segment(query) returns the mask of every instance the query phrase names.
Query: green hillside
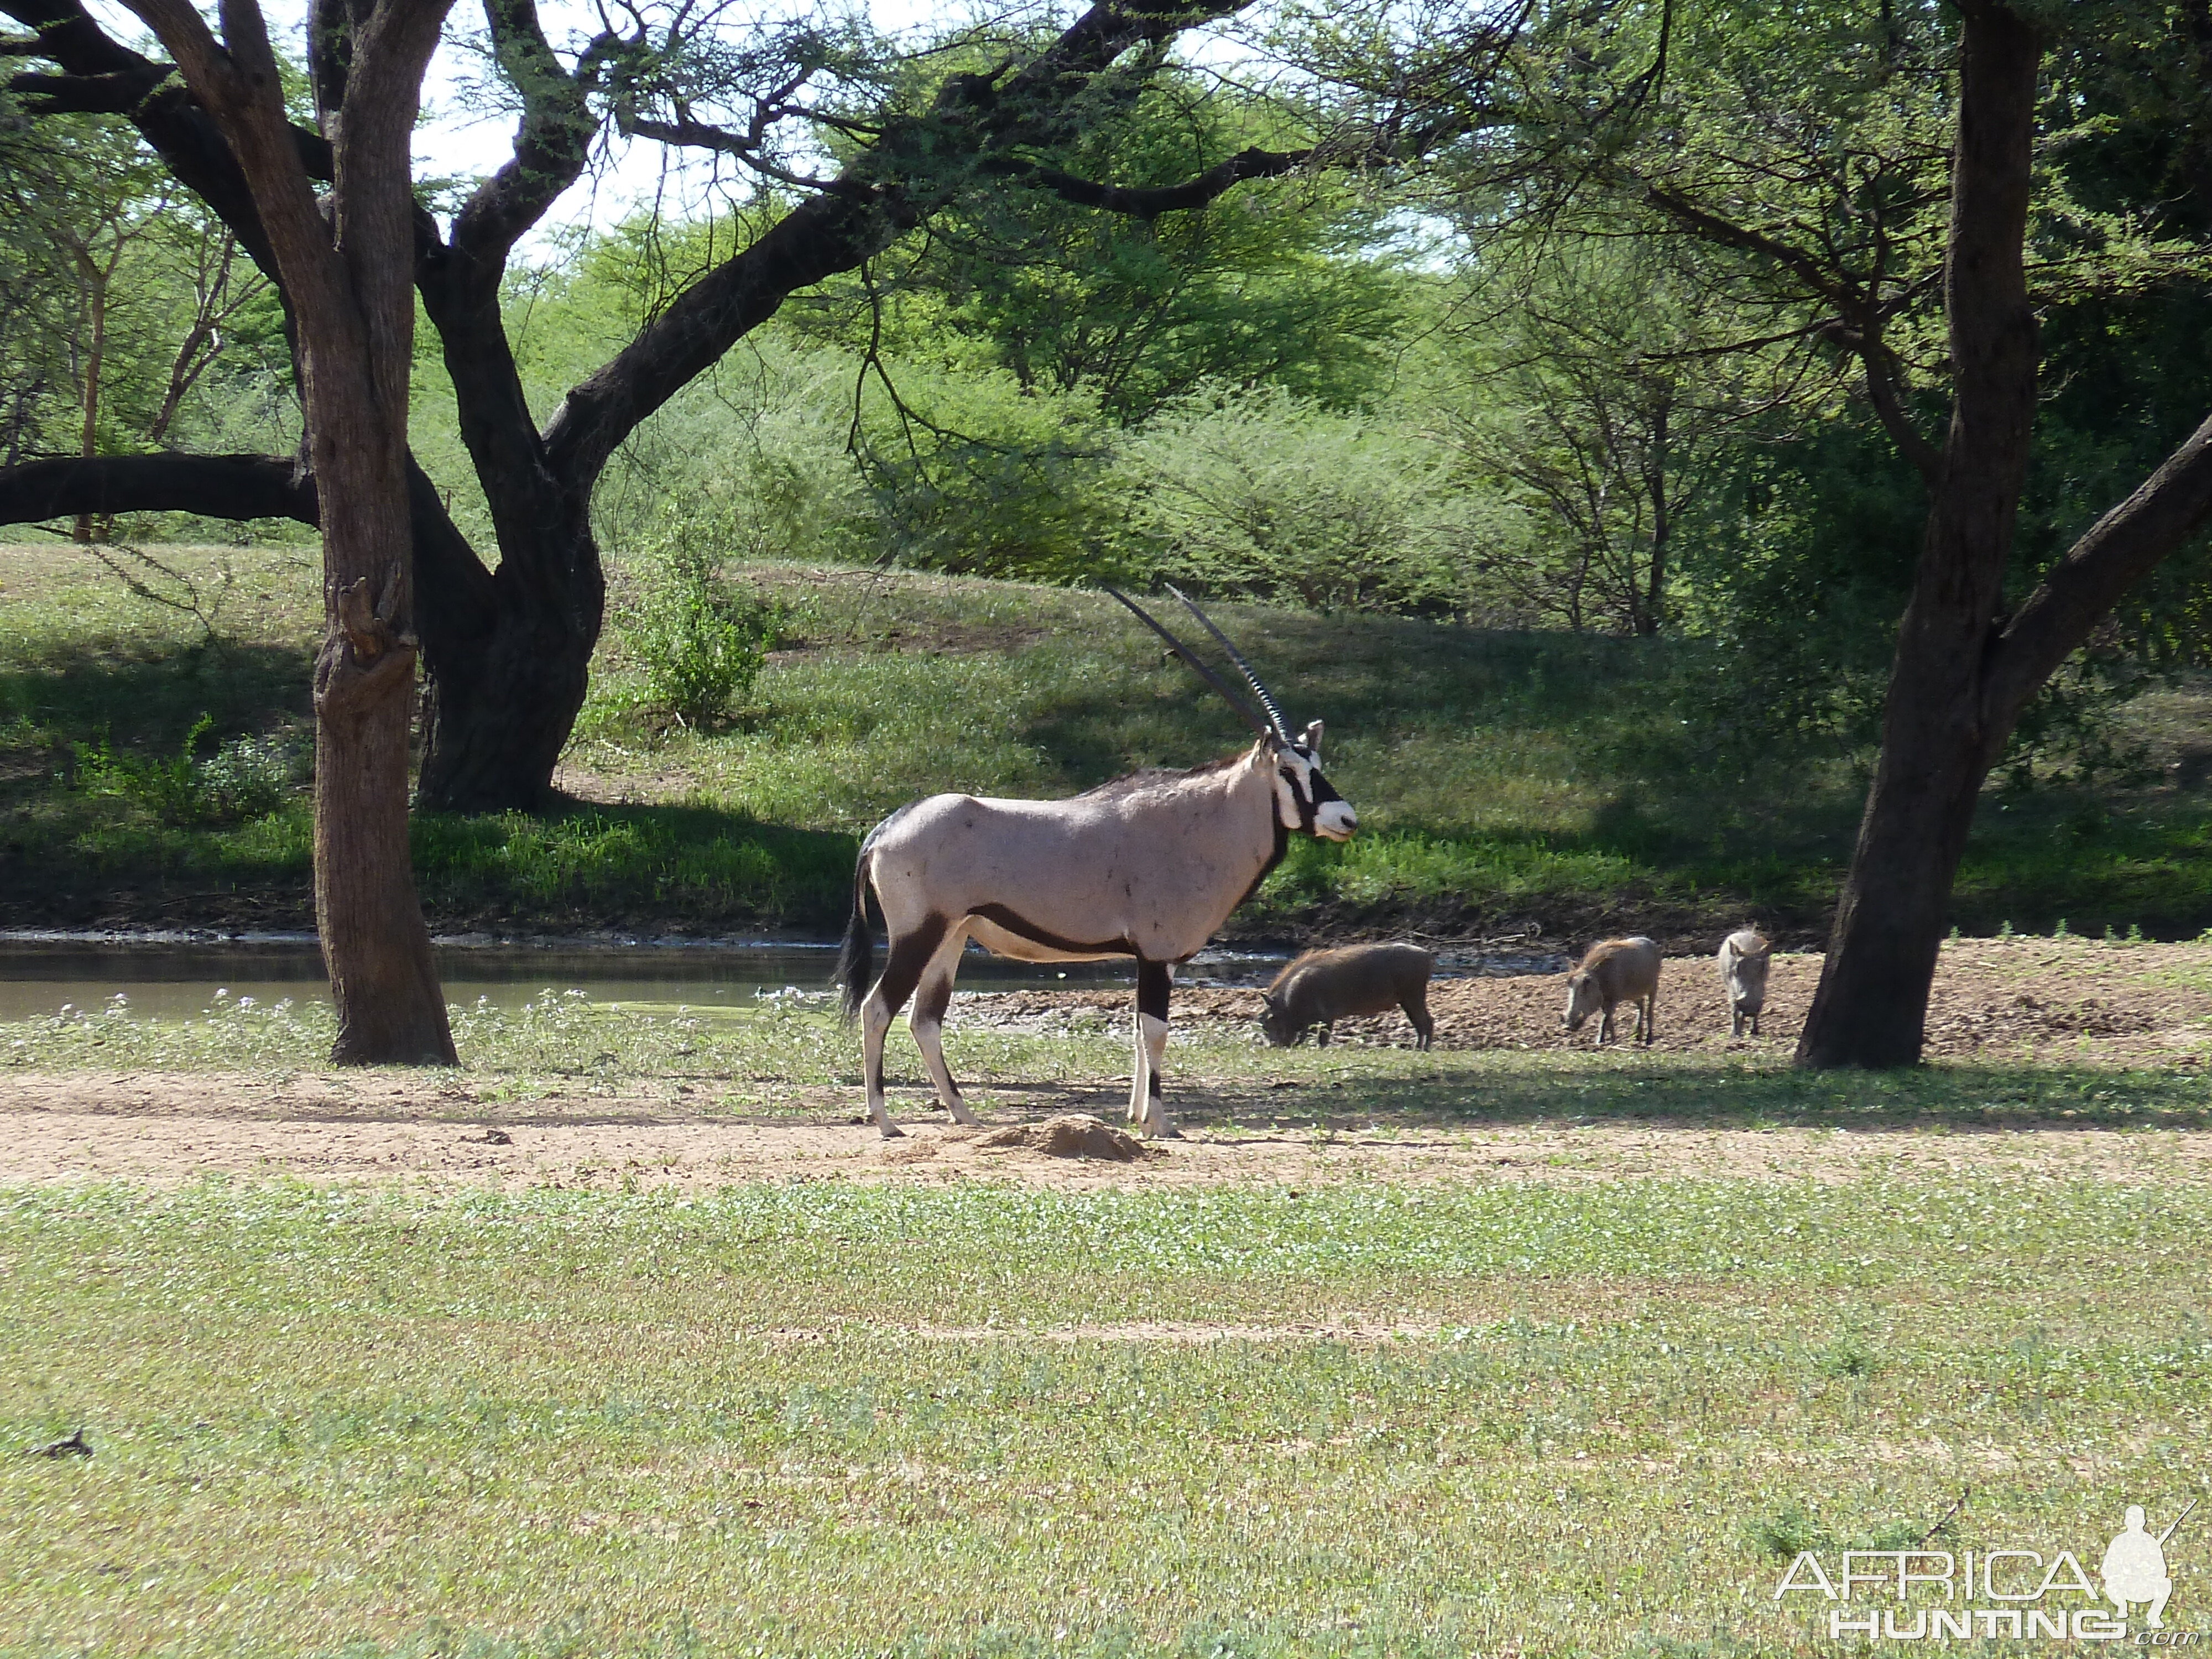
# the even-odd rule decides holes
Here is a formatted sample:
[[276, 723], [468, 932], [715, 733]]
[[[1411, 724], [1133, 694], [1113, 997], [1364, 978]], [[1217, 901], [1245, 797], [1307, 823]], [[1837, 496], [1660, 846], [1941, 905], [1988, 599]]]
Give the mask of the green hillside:
[[[1076, 791], [1137, 764], [1193, 764], [1242, 741], [1236, 717], [1104, 596], [1056, 588], [866, 570], [757, 567], [742, 580], [782, 607], [780, 641], [737, 718], [703, 730], [657, 710], [616, 628], [562, 778], [574, 804], [550, 816], [417, 820], [419, 879], [436, 926], [826, 933], [842, 919], [856, 836], [899, 802], [939, 789], [1044, 796]], [[1536, 925], [1556, 939], [1626, 926], [1682, 938], [1753, 916], [1796, 939], [1817, 937], [1849, 844], [1863, 783], [1850, 758], [1803, 752], [1725, 718], [1696, 643], [1474, 629], [1406, 619], [1224, 607], [1218, 611], [1296, 720], [1325, 718], [1328, 774], [1362, 815], [1362, 835], [1344, 848], [1301, 845], [1231, 926], [1240, 936], [1283, 939], [1413, 929], [1456, 938]], [[0, 901], [11, 924], [305, 926], [309, 917], [304, 753], [314, 572], [303, 550], [161, 550], [178, 580], [147, 580], [213, 621], [137, 596], [81, 551], [53, 547], [0, 550]], [[1992, 787], [1954, 903], [1959, 927], [2192, 936], [2212, 923], [2207, 794], [2188, 740], [2201, 700], [2172, 690], [2131, 704], [2116, 738], [2141, 749], [2156, 781], [2130, 790]]]

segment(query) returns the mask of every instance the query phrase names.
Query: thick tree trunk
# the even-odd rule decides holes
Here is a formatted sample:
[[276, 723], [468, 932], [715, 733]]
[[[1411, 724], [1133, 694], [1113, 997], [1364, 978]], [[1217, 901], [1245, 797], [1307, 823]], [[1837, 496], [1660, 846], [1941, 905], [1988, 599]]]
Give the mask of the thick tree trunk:
[[466, 642], [434, 653], [417, 795], [423, 806], [469, 813], [533, 809], [546, 803], [553, 772], [586, 696], [591, 660], [599, 635], [604, 590], [596, 545], [585, 526], [573, 526], [562, 549], [542, 549], [532, 572], [506, 562], [493, 575], [489, 617]]
[[1824, 973], [1796, 1054], [1800, 1066], [1888, 1067], [1917, 1063], [1950, 893], [1983, 781], [2019, 714], [1985, 696], [2001, 627], [2002, 586], [2029, 452], [2039, 368], [2035, 320], [2025, 283], [2024, 249], [2040, 43], [2028, 25], [2002, 5], [1962, 5], [1965, 27], [1946, 293], [1955, 380], [1954, 402], [1911, 599], [1903, 620], [1886, 705], [1882, 752], [1838, 907]]
[[[404, 516], [395, 524], [362, 525], [358, 534], [325, 538], [325, 568], [337, 599], [316, 665], [315, 892], [319, 931], [339, 1022], [331, 1057], [336, 1063], [456, 1064], [457, 1058], [410, 866], [408, 802], [410, 714], [416, 653], [413, 641], [390, 624], [404, 611], [408, 540]], [[378, 562], [386, 568], [382, 584], [359, 576], [345, 586], [345, 573]]]

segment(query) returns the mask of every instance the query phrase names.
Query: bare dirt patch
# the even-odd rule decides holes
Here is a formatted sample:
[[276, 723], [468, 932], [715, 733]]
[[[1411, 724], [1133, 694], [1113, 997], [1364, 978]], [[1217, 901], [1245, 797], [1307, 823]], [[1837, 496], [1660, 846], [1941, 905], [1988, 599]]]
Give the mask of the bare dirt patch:
[[660, 1097], [557, 1093], [520, 1105], [471, 1101], [421, 1077], [387, 1073], [306, 1076], [279, 1082], [219, 1073], [13, 1075], [0, 1088], [0, 1186], [112, 1180], [167, 1186], [214, 1176], [455, 1187], [697, 1189], [758, 1182], [823, 1180], [955, 1183], [982, 1179], [1069, 1189], [1258, 1183], [1297, 1188], [1356, 1180], [1407, 1183], [1567, 1182], [1649, 1178], [1844, 1181], [1885, 1171], [1935, 1179], [1969, 1174], [2045, 1177], [2212, 1179], [2212, 1133], [2035, 1130], [1950, 1133], [1708, 1128], [1651, 1123], [1552, 1122], [1458, 1130], [1194, 1130], [1189, 1139], [1152, 1144], [1133, 1163], [1054, 1155], [1040, 1117], [965, 1129], [929, 1122], [918, 1091], [892, 1101], [909, 1133], [894, 1142], [848, 1121], [852, 1091], [793, 1091], [790, 1106], [817, 1114], [812, 1121], [759, 1122], [684, 1114]]
[[[2015, 939], [1954, 941], [1945, 947], [1931, 999], [1927, 1050], [1930, 1056], [2081, 1060], [2102, 1064], [2197, 1064], [2212, 1048], [2212, 950], [2192, 945], [2114, 944], [2083, 939]], [[1819, 980], [1822, 958], [1805, 953], [1775, 956], [1759, 1038], [1732, 1039], [1726, 995], [1716, 963], [1707, 956], [1668, 957], [1662, 973], [1652, 1047], [1672, 1053], [1790, 1051]], [[1429, 996], [1439, 1049], [1586, 1049], [1595, 1042], [1596, 1022], [1570, 1036], [1558, 1030], [1566, 988], [1565, 973], [1436, 981]], [[1048, 1030], [1084, 1016], [1127, 1016], [1129, 993], [1091, 990], [984, 993], [962, 997], [953, 1018], [1013, 1029]], [[1255, 1026], [1261, 1004], [1258, 989], [1180, 988], [1172, 1008], [1176, 1022]], [[1334, 1040], [1353, 1045], [1411, 1045], [1412, 1030], [1401, 1012], [1339, 1023]], [[1634, 1018], [1626, 1007], [1616, 1014], [1616, 1039], [1626, 1042]]]

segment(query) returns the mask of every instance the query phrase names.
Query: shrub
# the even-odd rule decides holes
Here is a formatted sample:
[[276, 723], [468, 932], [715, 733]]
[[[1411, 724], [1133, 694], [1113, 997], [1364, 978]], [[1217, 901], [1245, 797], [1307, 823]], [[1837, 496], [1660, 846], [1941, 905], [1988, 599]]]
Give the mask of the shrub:
[[639, 561], [640, 598], [618, 613], [617, 624], [626, 650], [642, 672], [647, 702], [693, 726], [726, 720], [747, 698], [784, 620], [781, 607], [732, 589], [721, 577], [713, 550], [684, 525], [672, 523], [644, 550]]
[[1355, 609], [1486, 618], [1498, 598], [1482, 572], [1501, 544], [1526, 537], [1526, 526], [1494, 500], [1452, 489], [1441, 451], [1417, 434], [1364, 416], [1334, 413], [1272, 386], [1249, 389], [1209, 388], [1173, 403], [1123, 447], [1115, 471], [1127, 481], [1133, 526], [1158, 544], [1160, 574], [1216, 593], [1293, 602], [1324, 611]]
[[228, 740], [204, 760], [198, 754], [215, 726], [212, 715], [204, 713], [192, 726], [176, 753], [164, 757], [139, 757], [115, 751], [103, 733], [77, 753], [77, 782], [88, 793], [128, 801], [168, 827], [229, 823], [262, 817], [277, 810], [301, 775], [301, 756], [294, 744], [279, 735], [246, 735]]
[[831, 353], [797, 355], [769, 345], [721, 365], [711, 377], [694, 385], [624, 446], [612, 464], [594, 515], [610, 544], [637, 546], [665, 535], [673, 502], [680, 502], [687, 535], [723, 562], [738, 564], [781, 560], [835, 561], [870, 556], [874, 551], [874, 520], [869, 493], [847, 445], [852, 414], [852, 369]]

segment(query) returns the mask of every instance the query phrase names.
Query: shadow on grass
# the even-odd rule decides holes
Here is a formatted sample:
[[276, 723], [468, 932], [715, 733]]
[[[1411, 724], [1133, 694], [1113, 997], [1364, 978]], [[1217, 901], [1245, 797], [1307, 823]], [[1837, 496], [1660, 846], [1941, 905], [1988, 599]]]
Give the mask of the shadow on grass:
[[1252, 1122], [1255, 1117], [1343, 1129], [1382, 1126], [1433, 1129], [1540, 1122], [1648, 1123], [1656, 1127], [1832, 1127], [1838, 1129], [2198, 1129], [2212, 1127], [2212, 1081], [2191, 1071], [1931, 1066], [1895, 1073], [1702, 1068], [1603, 1073], [1509, 1073], [1368, 1078], [1294, 1085], [1193, 1085], [1173, 1107], [1180, 1121], [1202, 1128]]
[[202, 714], [212, 716], [216, 739], [264, 730], [278, 720], [309, 717], [312, 654], [303, 650], [267, 644], [216, 641], [170, 647], [138, 658], [119, 658], [112, 651], [90, 641], [41, 653], [35, 665], [0, 671], [0, 724], [19, 722], [55, 741], [82, 743], [104, 732], [118, 747], [173, 754]]
[[677, 925], [693, 932], [738, 927], [769, 927], [826, 933], [842, 927], [849, 908], [857, 840], [854, 836], [762, 824], [747, 815], [702, 806], [589, 805], [541, 816], [511, 814], [466, 817], [425, 813], [414, 820], [413, 846], [418, 884], [428, 908], [443, 922], [523, 922], [582, 927]]

